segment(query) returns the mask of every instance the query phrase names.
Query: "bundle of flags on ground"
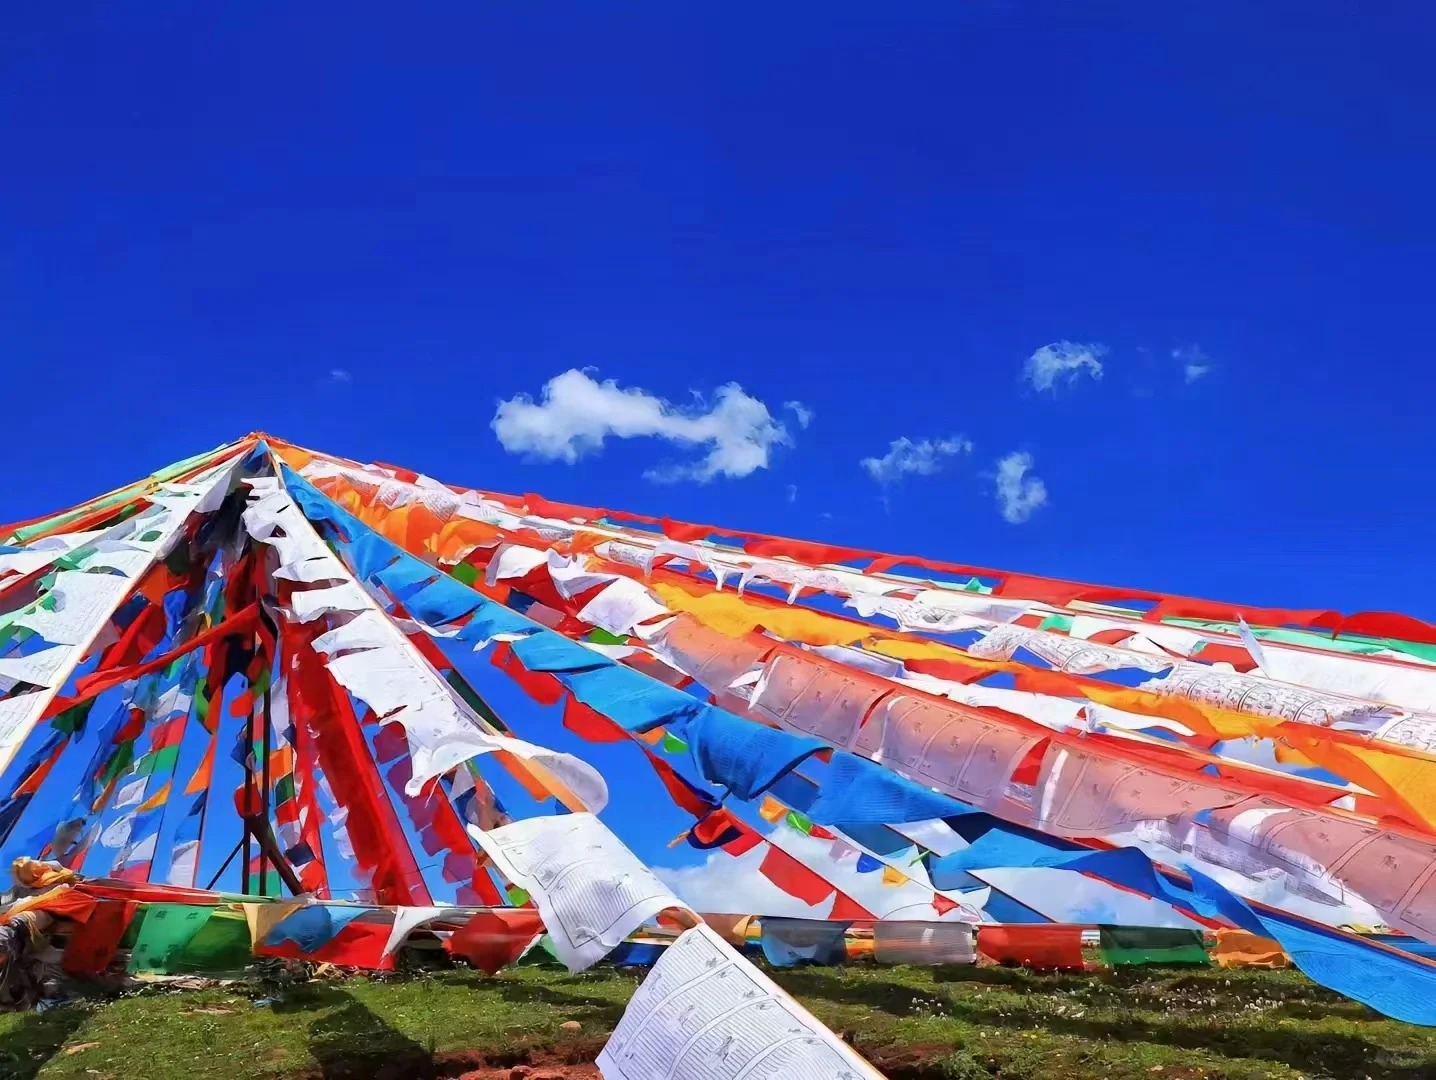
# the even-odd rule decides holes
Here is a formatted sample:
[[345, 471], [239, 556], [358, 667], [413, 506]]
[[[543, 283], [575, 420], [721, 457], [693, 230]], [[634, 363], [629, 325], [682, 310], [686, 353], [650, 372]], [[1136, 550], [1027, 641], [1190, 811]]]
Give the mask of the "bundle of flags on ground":
[[[491, 974], [526, 957], [529, 962], [559, 962], [539, 912], [533, 908], [398, 908], [166, 890], [117, 882], [73, 881], [11, 906], [0, 917], [0, 925], [27, 911], [43, 911], [55, 918], [65, 973], [92, 978], [121, 968], [135, 975], [238, 975], [262, 957], [276, 957], [371, 971], [391, 970], [405, 949], [419, 957], [438, 949]], [[920, 966], [1000, 964], [1040, 971], [1081, 971], [1097, 967], [1154, 966], [1289, 967], [1290, 960], [1277, 943], [1242, 930], [1061, 924], [1002, 924], [900, 919], [840, 921], [707, 913], [700, 919], [727, 942], [775, 967], [871, 962]], [[642, 925], [609, 953], [606, 961], [620, 966], [651, 967], [680, 934], [669, 919]]]

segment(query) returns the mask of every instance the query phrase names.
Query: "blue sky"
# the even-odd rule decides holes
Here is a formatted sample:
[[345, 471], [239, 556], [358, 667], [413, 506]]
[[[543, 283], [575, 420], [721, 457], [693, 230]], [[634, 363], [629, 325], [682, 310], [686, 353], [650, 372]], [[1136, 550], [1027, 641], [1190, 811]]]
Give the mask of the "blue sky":
[[15, 12], [0, 48], [0, 305], [12, 470], [0, 490], [0, 521], [65, 506], [255, 428], [350, 457], [395, 461], [450, 481], [1015, 569], [1266, 604], [1436, 613], [1430, 570], [1428, 263], [1436, 242], [1431, 13], [1399, 3], [1378, 18], [1333, 15], [1340, 5], [1112, 4], [1079, 16], [1067, 4], [986, 3], [735, 8], [688, 14], [670, 5], [430, 5], [402, 12], [376, 4], [210, 7], [157, 3], [119, 14], [88, 3]]
[[[1427, 260], [1436, 240], [1428, 19], [1410, 4], [1381, 19], [1336, 19], [1316, 10], [1118, 4], [1079, 18], [1060, 4], [919, 4], [903, 15], [855, 7], [686, 15], [658, 5], [599, 15], [589, 5], [431, 6], [398, 19], [379, 5], [194, 11], [164, 3], [119, 16], [92, 4], [18, 14], [0, 69], [7, 165], [0, 180], [0, 312], [17, 472], [0, 490], [4, 518], [44, 512], [256, 427], [351, 456], [392, 459], [447, 479], [1025, 569], [1266, 603], [1436, 611], [1426, 573]], [[788, 426], [792, 442], [746, 478], [655, 485], [643, 472], [684, 454], [654, 439], [617, 440], [576, 464], [530, 462], [504, 452], [489, 425], [496, 403], [585, 366], [675, 403], [735, 381]], [[881, 489], [858, 464], [896, 440], [959, 436], [975, 446], [938, 473]], [[1021, 380], [1023, 364], [1043, 344], [1104, 344], [1103, 373], [1042, 394]], [[1000, 517], [990, 477], [1002, 456], [1028, 451], [1048, 502], [1018, 527]], [[1195, 344], [1212, 369], [1191, 385], [1171, 351]], [[791, 399], [814, 411], [805, 431], [781, 407]]]

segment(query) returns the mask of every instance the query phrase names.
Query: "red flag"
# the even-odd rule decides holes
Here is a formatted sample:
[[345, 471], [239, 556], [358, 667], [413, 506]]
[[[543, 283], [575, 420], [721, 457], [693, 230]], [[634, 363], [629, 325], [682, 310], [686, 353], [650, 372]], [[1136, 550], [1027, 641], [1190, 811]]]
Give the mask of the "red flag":
[[629, 732], [612, 719], [597, 712], [587, 705], [570, 696], [564, 704], [563, 726], [588, 741], [606, 743], [627, 742], [630, 738]]
[[760, 872], [784, 892], [814, 906], [833, 894], [835, 887], [805, 865], [778, 847], [771, 845], [759, 868]]
[[741, 835], [736, 839], [722, 845], [724, 851], [733, 856], [743, 855], [763, 842], [763, 835], [735, 818], [733, 820], [740, 828]]
[[532, 909], [502, 909], [476, 914], [445, 942], [445, 948], [452, 954], [464, 957], [478, 969], [491, 974], [516, 961], [533, 938], [545, 929], [537, 911]]
[[874, 914], [860, 905], [853, 898], [838, 890], [833, 907], [828, 917], [832, 921], [869, 920], [876, 918]]

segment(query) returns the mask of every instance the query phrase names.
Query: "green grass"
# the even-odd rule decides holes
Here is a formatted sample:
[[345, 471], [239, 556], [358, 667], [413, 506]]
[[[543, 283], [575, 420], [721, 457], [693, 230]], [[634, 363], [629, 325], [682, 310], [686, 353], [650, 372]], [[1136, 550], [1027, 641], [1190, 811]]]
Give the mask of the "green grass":
[[[1436, 1033], [1387, 1020], [1290, 972], [1134, 969], [1065, 976], [992, 968], [918, 969], [856, 965], [778, 972], [776, 979], [897, 1080], [1169, 1080], [1201, 1077], [1213, 1080], [1416, 1080], [1436, 1076]], [[7, 1080], [189, 1080], [256, 1080], [279, 1077], [455, 1076], [462, 1071], [453, 1051], [487, 1054], [490, 1064], [521, 1064], [530, 1052], [547, 1049], [574, 1060], [591, 1060], [637, 983], [639, 975], [604, 969], [577, 976], [549, 968], [517, 967], [492, 978], [454, 970], [405, 980], [314, 982], [293, 987], [273, 1006], [256, 1006], [259, 989], [244, 987], [188, 993], [147, 992], [105, 1003], [0, 1017], [0, 1076]], [[559, 1029], [569, 1019], [582, 1023], [578, 1035]]]

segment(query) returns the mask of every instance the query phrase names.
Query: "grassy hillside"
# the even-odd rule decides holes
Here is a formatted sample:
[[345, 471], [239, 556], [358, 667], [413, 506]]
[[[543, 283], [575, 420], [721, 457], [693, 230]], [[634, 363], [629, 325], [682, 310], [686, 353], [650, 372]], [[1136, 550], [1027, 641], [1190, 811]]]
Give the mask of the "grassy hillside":
[[[1065, 976], [991, 968], [918, 969], [855, 965], [781, 972], [775, 978], [827, 1023], [898, 1080], [1171, 1080], [1294, 1080], [1298, 1078], [1401, 1080], [1436, 1077], [1436, 1033], [1390, 1021], [1315, 986], [1297, 973], [1143, 969]], [[533, 1076], [596, 1076], [588, 1068], [565, 1072], [560, 1063], [592, 1060], [638, 982], [638, 974], [605, 969], [578, 976], [550, 968], [518, 967], [492, 978], [458, 970], [407, 979], [310, 982], [286, 990], [271, 1004], [255, 1004], [266, 991], [256, 985], [187, 993], [151, 991], [105, 1003], [0, 1017], [0, 1077], [88, 1080], [254, 1080], [279, 1077], [408, 1077], [509, 1076], [513, 1065], [531, 1064]]]

